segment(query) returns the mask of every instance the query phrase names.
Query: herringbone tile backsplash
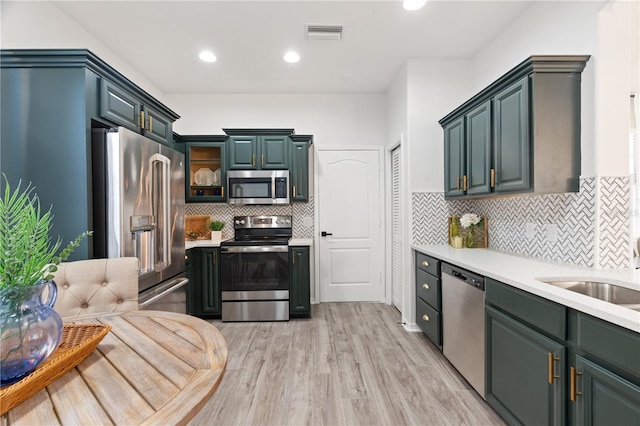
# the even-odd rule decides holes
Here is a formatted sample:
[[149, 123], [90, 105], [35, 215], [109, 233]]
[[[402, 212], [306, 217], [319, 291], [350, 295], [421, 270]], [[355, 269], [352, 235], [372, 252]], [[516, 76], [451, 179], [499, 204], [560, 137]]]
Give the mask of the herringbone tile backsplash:
[[[503, 252], [557, 262], [602, 268], [626, 268], [631, 266], [629, 251], [630, 201], [630, 179], [623, 177], [600, 178], [599, 187], [599, 200], [597, 199], [596, 178], [581, 178], [580, 193], [522, 196], [494, 199], [446, 201], [442, 192], [412, 194], [413, 233], [412, 238], [413, 244], [447, 244], [447, 217], [454, 214], [460, 215], [470, 212], [488, 217], [489, 247]], [[557, 242], [549, 242], [546, 237], [548, 224], [556, 225], [558, 230]], [[528, 223], [534, 224], [533, 238], [527, 238], [524, 226]]]
[[[246, 215], [250, 216], [263, 215], [291, 215], [293, 222], [292, 232], [294, 238], [313, 238], [314, 234], [313, 218], [314, 206], [314, 199], [310, 195], [308, 203], [294, 203], [287, 205], [269, 205], [265, 206], [245, 205], [231, 205], [224, 203], [218, 203], [186, 204], [185, 211], [185, 215], [209, 215], [215, 220], [222, 220], [226, 225], [223, 230], [222, 238], [233, 238], [234, 234], [233, 223], [233, 217]], [[310, 226], [306, 226], [305, 222], [310, 224]]]

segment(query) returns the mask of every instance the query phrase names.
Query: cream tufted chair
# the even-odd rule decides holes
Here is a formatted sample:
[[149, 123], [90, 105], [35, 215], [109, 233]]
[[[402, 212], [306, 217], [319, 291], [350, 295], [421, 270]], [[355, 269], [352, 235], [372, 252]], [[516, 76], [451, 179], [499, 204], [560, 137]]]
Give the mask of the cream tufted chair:
[[58, 289], [58, 294], [54, 309], [63, 317], [103, 312], [138, 310], [138, 259], [134, 257], [122, 257], [121, 258], [95, 259], [75, 261], [60, 264], [53, 277]]

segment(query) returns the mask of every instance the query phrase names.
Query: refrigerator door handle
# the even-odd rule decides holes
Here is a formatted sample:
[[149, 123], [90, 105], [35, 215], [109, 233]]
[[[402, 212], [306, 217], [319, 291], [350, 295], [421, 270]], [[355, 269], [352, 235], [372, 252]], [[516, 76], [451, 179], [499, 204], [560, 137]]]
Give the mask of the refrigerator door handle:
[[166, 156], [156, 153], [150, 159], [152, 172], [151, 183], [152, 209], [157, 222], [156, 230], [157, 236], [157, 247], [156, 245], [157, 256], [156, 271], [160, 271], [166, 268], [171, 264], [170, 230], [170, 211], [171, 207], [170, 202], [170, 180], [171, 160]]
[[167, 295], [173, 292], [189, 283], [189, 278], [179, 278], [159, 285], [150, 290], [140, 293], [138, 299], [138, 303], [140, 308], [144, 308], [149, 305], [161, 299]]

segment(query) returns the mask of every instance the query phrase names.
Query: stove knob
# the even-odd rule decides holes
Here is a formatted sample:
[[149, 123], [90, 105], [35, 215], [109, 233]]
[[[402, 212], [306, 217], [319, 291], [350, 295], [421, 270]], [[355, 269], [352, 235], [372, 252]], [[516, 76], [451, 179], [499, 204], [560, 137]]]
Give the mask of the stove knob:
[[240, 220], [240, 224], [243, 225], [245, 224], [245, 220]]
[[236, 219], [234, 222], [237, 226], [240, 222], [240, 221]]
[[285, 219], [285, 223], [290, 224], [291, 220], [289, 219]]

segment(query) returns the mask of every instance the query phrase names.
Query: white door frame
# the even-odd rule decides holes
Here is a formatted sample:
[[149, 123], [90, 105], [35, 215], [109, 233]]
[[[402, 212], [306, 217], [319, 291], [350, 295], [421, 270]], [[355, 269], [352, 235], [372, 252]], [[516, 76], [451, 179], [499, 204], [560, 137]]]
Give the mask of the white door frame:
[[[324, 146], [319, 147], [314, 145], [315, 149], [314, 156], [314, 170], [316, 174], [314, 177], [314, 194], [319, 194], [319, 179], [316, 172], [320, 170], [319, 163], [319, 155], [320, 151], [378, 151], [380, 159], [386, 158], [383, 147], [372, 145], [356, 145], [352, 146], [348, 145]], [[314, 200], [314, 245], [316, 248], [314, 251], [314, 262], [317, 266], [314, 271], [315, 279], [315, 286], [314, 290], [315, 296], [315, 300], [318, 304], [321, 300], [320, 295], [321, 280], [320, 282], [320, 245], [319, 240], [320, 236], [319, 213], [319, 206], [321, 201], [316, 197]], [[385, 300], [389, 291], [389, 283], [386, 278], [387, 258], [386, 250], [383, 250], [384, 258], [383, 276], [385, 277], [384, 288]], [[385, 214], [385, 208], [386, 201], [384, 192], [386, 184], [379, 187], [382, 212], [381, 214]], [[387, 225], [386, 220], [382, 220], [382, 226], [381, 233], [383, 240], [383, 244], [387, 245], [386, 232]], [[380, 177], [386, 181], [386, 172], [383, 171], [384, 175]], [[381, 172], [386, 169], [381, 165]]]

